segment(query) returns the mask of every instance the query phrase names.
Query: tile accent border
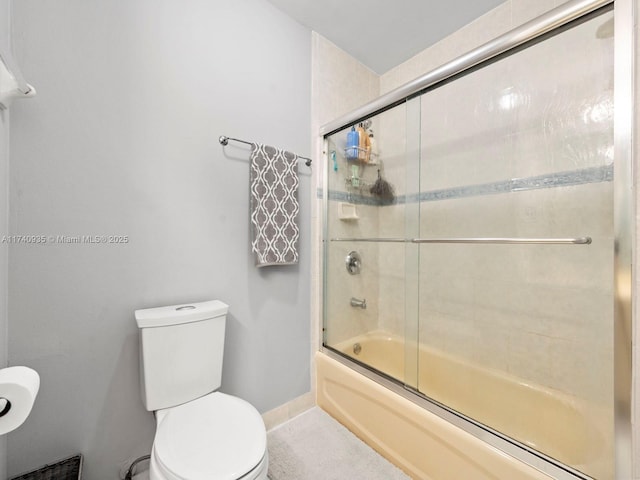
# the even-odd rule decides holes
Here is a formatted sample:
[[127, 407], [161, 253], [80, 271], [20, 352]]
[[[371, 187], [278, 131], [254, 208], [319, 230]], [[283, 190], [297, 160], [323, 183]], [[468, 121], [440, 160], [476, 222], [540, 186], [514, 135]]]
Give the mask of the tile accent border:
[[[612, 164], [602, 166], [535, 176], [523, 178], [518, 178], [488, 183], [440, 189], [399, 196], [392, 202], [384, 201], [371, 196], [335, 190], [329, 190], [329, 200], [372, 206], [384, 206], [396, 204], [416, 203], [464, 198], [497, 194], [514, 193], [522, 191], [551, 188], [555, 188], [613, 181], [614, 168]], [[322, 198], [323, 194], [322, 190], [318, 188], [317, 197]]]

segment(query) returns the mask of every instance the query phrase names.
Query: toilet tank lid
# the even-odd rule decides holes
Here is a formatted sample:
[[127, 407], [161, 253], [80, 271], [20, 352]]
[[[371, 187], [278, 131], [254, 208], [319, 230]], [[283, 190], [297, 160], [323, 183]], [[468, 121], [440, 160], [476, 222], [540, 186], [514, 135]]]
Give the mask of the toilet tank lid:
[[139, 328], [146, 328], [167, 326], [194, 322], [213, 318], [226, 315], [229, 307], [224, 303], [218, 300], [213, 300], [204, 302], [183, 304], [145, 309], [135, 310], [135, 318]]

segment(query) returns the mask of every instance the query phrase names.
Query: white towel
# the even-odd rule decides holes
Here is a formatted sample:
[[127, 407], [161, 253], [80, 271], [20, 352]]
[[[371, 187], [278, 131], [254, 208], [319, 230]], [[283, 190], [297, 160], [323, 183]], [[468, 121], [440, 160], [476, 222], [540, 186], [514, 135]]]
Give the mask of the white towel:
[[299, 229], [297, 222], [299, 207], [297, 196], [299, 181], [297, 171], [297, 155], [274, 147], [260, 144], [251, 144], [250, 185], [251, 196], [250, 213], [252, 229], [252, 250], [256, 256], [256, 267], [298, 264], [298, 249]]

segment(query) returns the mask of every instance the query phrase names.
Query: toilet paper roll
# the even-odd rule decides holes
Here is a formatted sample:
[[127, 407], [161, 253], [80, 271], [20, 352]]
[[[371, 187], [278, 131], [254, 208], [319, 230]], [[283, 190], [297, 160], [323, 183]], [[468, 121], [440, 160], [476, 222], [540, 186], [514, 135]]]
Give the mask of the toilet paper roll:
[[30, 413], [39, 389], [40, 381], [39, 375], [33, 370], [27, 367], [19, 366], [0, 369], [0, 434], [5, 434], [14, 430], [20, 426], [26, 419]]

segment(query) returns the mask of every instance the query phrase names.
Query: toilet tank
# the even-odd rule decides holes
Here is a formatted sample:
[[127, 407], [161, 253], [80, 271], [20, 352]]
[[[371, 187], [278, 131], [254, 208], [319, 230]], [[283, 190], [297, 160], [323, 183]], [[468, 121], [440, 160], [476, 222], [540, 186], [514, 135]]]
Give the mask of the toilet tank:
[[139, 329], [140, 353], [140, 375], [142, 400], [147, 410], [152, 411], [175, 406], [196, 399], [213, 391], [220, 387], [223, 361], [225, 327], [228, 305], [216, 300], [203, 302], [139, 310], [135, 310], [135, 318]]

